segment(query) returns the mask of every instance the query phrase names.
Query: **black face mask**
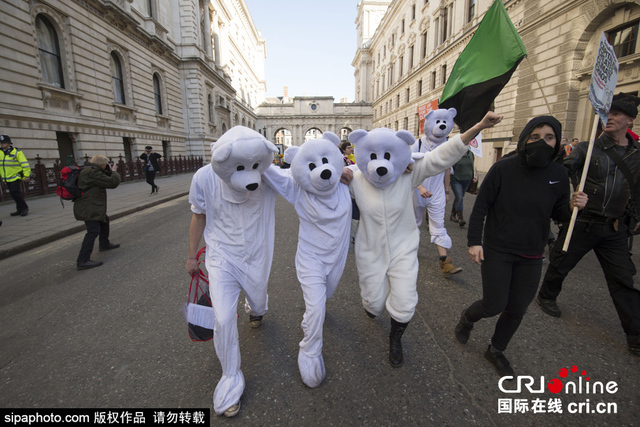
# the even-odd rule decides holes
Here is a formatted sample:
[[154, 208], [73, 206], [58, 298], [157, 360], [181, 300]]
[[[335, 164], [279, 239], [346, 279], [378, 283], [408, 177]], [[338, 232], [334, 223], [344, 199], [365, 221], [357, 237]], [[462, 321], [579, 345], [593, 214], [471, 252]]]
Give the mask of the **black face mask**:
[[539, 140], [531, 143], [526, 143], [524, 147], [524, 158], [526, 163], [529, 167], [540, 168], [544, 168], [552, 161], [555, 154], [555, 148], [547, 144], [543, 138]]

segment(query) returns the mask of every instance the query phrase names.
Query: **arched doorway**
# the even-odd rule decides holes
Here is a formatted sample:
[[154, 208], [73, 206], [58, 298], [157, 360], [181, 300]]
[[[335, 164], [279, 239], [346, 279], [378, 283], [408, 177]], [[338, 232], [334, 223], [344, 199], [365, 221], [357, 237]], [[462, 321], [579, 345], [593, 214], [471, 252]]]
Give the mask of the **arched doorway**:
[[274, 134], [274, 139], [276, 144], [282, 144], [286, 147], [293, 145], [293, 141], [292, 134], [288, 129], [284, 128], [279, 128]]
[[313, 127], [315, 128], [310, 128], [305, 134], [304, 138], [304, 142], [313, 139], [321, 138], [323, 133], [320, 129]]
[[348, 127], [344, 127], [339, 130], [338, 135], [341, 141], [344, 142], [348, 141], [348, 135], [351, 133], [352, 129]]

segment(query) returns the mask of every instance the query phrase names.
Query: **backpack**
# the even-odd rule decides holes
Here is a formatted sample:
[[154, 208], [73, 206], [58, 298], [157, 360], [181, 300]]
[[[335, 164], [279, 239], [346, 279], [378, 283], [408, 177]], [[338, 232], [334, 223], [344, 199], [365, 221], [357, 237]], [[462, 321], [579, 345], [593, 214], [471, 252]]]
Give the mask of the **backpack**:
[[78, 178], [82, 168], [75, 166], [66, 166], [60, 170], [60, 179], [56, 191], [61, 200], [61, 203], [64, 208], [63, 200], [69, 200], [74, 201], [84, 194], [82, 190], [78, 186]]

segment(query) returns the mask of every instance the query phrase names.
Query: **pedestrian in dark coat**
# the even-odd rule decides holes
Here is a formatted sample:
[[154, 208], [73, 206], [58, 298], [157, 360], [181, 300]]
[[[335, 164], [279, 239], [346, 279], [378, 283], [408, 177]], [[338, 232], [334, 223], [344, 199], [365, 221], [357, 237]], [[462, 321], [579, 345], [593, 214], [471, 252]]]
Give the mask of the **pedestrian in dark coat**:
[[160, 170], [160, 167], [158, 161], [162, 156], [160, 154], [153, 152], [153, 148], [150, 146], [145, 146], [145, 153], [141, 154], [140, 157], [145, 163], [143, 167], [146, 177], [147, 182], [152, 188], [150, 195], [157, 194], [159, 190], [159, 186], [155, 185], [155, 178], [156, 172]]
[[107, 188], [116, 188], [121, 180], [120, 175], [108, 167], [108, 158], [101, 155], [92, 156], [91, 163], [80, 172], [78, 179], [78, 187], [84, 192], [83, 196], [74, 201], [74, 215], [76, 220], [84, 221], [87, 229], [77, 260], [77, 269], [82, 270], [101, 266], [103, 262], [92, 261], [90, 258], [96, 238], [99, 237], [99, 250], [104, 251], [119, 248], [119, 244], [109, 243], [109, 218], [107, 214]]

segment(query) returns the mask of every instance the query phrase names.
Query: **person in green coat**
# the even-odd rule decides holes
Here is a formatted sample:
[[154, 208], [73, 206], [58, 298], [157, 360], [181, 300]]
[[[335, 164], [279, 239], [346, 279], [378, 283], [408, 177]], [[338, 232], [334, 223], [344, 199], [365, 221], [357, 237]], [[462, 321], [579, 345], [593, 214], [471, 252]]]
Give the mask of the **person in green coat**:
[[85, 222], [87, 232], [84, 238], [77, 260], [77, 270], [83, 270], [98, 267], [104, 263], [100, 261], [94, 261], [90, 260], [96, 238], [99, 237], [99, 251], [104, 251], [119, 248], [119, 244], [109, 243], [109, 218], [107, 214], [107, 188], [116, 188], [121, 180], [120, 175], [108, 167], [108, 157], [101, 155], [96, 155], [91, 158], [90, 164], [82, 169], [78, 177], [78, 186], [85, 194], [74, 201], [74, 215], [77, 220]]

